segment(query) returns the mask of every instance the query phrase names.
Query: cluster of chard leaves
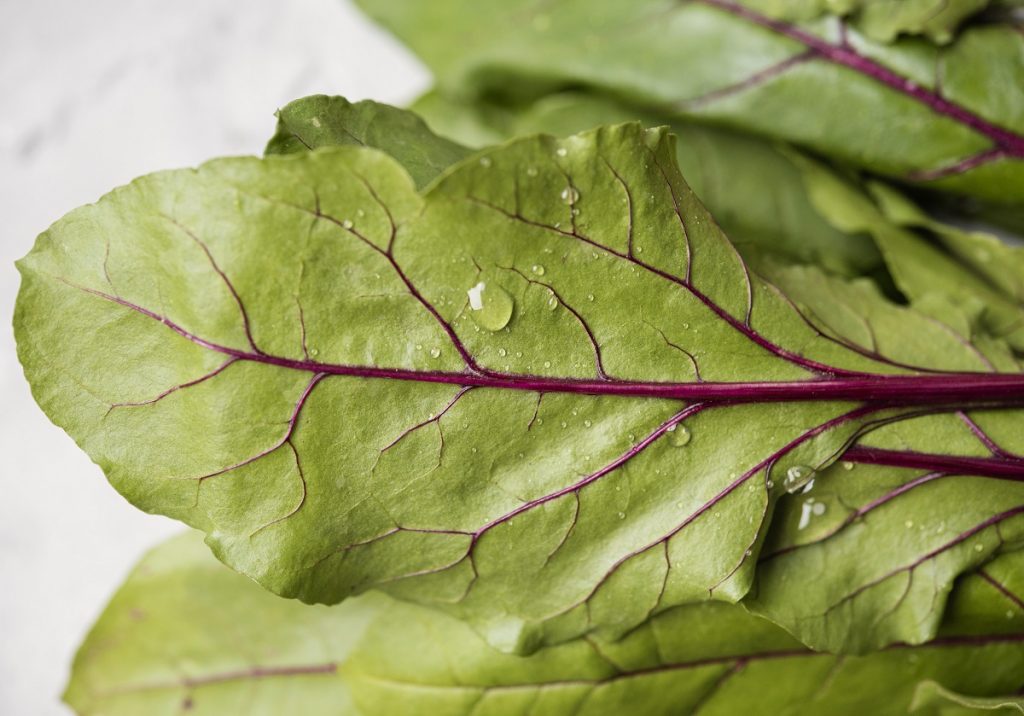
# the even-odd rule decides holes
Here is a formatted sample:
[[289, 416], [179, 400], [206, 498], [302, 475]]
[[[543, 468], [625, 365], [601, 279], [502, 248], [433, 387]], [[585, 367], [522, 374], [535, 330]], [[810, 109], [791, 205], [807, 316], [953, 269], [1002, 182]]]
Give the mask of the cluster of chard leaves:
[[[768, 713], [942, 713], [1024, 708], [1024, 565], [1024, 250], [950, 217], [964, 207], [1013, 227], [1024, 195], [1014, 123], [1013, 47], [970, 39], [1015, 31], [1010, 3], [863, 2], [489, 3], [362, 1], [435, 69], [440, 85], [409, 110], [321, 95], [285, 105], [264, 158], [233, 158], [143, 177], [56, 222], [19, 265], [24, 279], [14, 322], [21, 359], [39, 405], [101, 466], [114, 487], [137, 506], [195, 526], [218, 559], [268, 592], [212, 561], [193, 534], [160, 548], [139, 566], [81, 649], [66, 699], [81, 713], [163, 712], [387, 714], [735, 713], [755, 702]], [[694, 59], [696, 35], [777, 63], [739, 80], [719, 50]], [[801, 103], [801, 122], [779, 112], [829, 83], [854, 117], [837, 124], [827, 102]], [[1003, 81], [1004, 102], [965, 95], [964, 63]], [[680, 82], [697, 82], [701, 110], [660, 96]], [[897, 89], [877, 67], [916, 78]], [[874, 117], [887, 128], [884, 138], [856, 124]], [[942, 79], [941, 92], [917, 77], [926, 69]]]

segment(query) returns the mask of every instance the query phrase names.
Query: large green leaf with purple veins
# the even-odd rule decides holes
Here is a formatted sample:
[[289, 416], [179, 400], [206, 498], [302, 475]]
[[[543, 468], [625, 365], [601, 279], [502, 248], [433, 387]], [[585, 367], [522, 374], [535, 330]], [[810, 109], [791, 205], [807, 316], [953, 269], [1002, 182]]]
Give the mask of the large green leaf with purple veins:
[[1024, 591], [995, 575], [1022, 575], [1022, 553], [1002, 557], [958, 581], [952, 597], [953, 606], [936, 639], [917, 647], [898, 646], [861, 657], [839, 657], [809, 650], [773, 624], [732, 605], [706, 602], [663, 612], [616, 644], [596, 638], [578, 639], [522, 658], [496, 652], [462, 622], [435, 611], [370, 594], [334, 607], [310, 607], [274, 597], [213, 560], [195, 535], [182, 535], [151, 552], [130, 575], [92, 629], [76, 657], [65, 699], [82, 716], [190, 713], [199, 716], [254, 716], [299, 713], [309, 716], [391, 716], [395, 714], [442, 714], [446, 716], [601, 715], [623, 713], [650, 715], [757, 713], [844, 716], [906, 714], [911, 706], [926, 716], [969, 713], [1013, 702], [1024, 681]]
[[1009, 24], [987, 24], [962, 30], [950, 44], [939, 47], [915, 37], [889, 44], [872, 41], [853, 28], [827, 17], [802, 23], [775, 19], [761, 12], [768, 3], [727, 0], [604, 2], [577, 0], [555, 3], [461, 0], [421, 3], [404, 0], [361, 0], [360, 5], [408, 44], [431, 67], [446, 92], [481, 97], [535, 97], [568, 86], [594, 89], [667, 113], [789, 141], [835, 159], [904, 181], [1014, 207], [1024, 201], [1024, 87], [1019, 80], [1024, 70], [1024, 36]]
[[913, 365], [823, 331], [784, 294], [752, 273], [680, 177], [670, 134], [629, 124], [557, 140], [543, 136], [522, 139], [464, 160], [421, 194], [396, 162], [377, 151], [350, 146], [282, 157], [228, 159], [137, 180], [54, 224], [20, 265], [23, 281], [15, 318], [20, 357], [39, 404], [105, 471], [112, 484], [135, 505], [200, 527], [219, 558], [279, 594], [332, 603], [373, 587], [462, 615], [502, 648], [524, 651], [593, 631], [617, 636], [670, 606], [708, 598], [736, 601], [749, 591], [757, 553], [778, 494], [801, 487], [868, 428], [926, 412], [948, 412], [984, 403], [1016, 425], [1024, 375], [1003, 371], [963, 337], [936, 331]]

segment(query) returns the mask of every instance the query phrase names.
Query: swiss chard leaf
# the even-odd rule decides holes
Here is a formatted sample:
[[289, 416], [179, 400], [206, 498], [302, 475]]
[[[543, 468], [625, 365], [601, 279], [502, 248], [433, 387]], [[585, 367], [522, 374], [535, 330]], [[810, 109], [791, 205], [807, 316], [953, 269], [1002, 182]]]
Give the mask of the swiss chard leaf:
[[[710, 597], [736, 602], [751, 588], [756, 557], [778, 494], [802, 487], [864, 430], [889, 421], [983, 403], [1007, 407], [1020, 404], [1024, 376], [998, 372], [982, 352], [962, 339], [925, 345], [916, 367], [825, 333], [776, 288], [753, 275], [678, 174], [671, 136], [630, 123], [561, 139], [524, 138], [463, 161], [420, 194], [403, 168], [380, 152], [350, 146], [284, 157], [218, 160], [199, 169], [147, 176], [66, 217], [43, 235], [25, 260], [16, 320], [20, 356], [39, 404], [102, 466], [114, 486], [137, 505], [199, 526], [220, 558], [280, 594], [329, 603], [373, 587], [462, 614], [501, 648], [524, 651], [596, 630], [616, 637], [671, 606]], [[929, 636], [902, 621], [871, 636], [876, 642]], [[956, 568], [934, 590], [939, 606]], [[969, 541], [992, 554], [987, 532]]]
[[[431, 66], [446, 91], [477, 96], [536, 97], [568, 85], [592, 88], [669, 113], [789, 141], [824, 155], [904, 181], [1013, 206], [1024, 199], [1024, 118], [1020, 77], [1024, 69], [1024, 35], [1008, 24], [983, 25], [962, 30], [953, 42], [940, 48], [913, 38], [889, 45], [878, 43], [833, 20], [821, 19], [799, 24], [763, 15], [766, 6], [787, 7], [788, 3], [711, 0], [666, 3], [656, 0], [598, 5], [582, 0], [539, 6], [532, 2], [448, 0], [426, 4], [399, 0], [361, 0], [360, 5], [407, 43]], [[892, 3], [866, 3], [893, 18]], [[913, 13], [917, 3], [901, 3]]]
[[[521, 658], [495, 652], [465, 625], [438, 612], [369, 595], [336, 607], [307, 607], [276, 598], [213, 561], [195, 535], [184, 535], [158, 548], [143, 560], [108, 606], [78, 653], [65, 699], [80, 714], [113, 716], [180, 712], [221, 716], [300, 713], [310, 716], [382, 716], [394, 714], [485, 715], [644, 713], [649, 715], [689, 713], [876, 714], [946, 714], [951, 702], [966, 712], [1019, 702], [1012, 694], [1024, 684], [1024, 605], [1018, 592], [987, 574], [962, 577], [953, 593], [953, 609], [936, 640], [917, 647], [900, 646], [862, 657], [837, 657], [807, 650], [777, 627], [734, 606], [707, 602], [662, 613], [617, 644], [583, 638]], [[1019, 576], [1023, 553], [999, 559], [991, 566]]]

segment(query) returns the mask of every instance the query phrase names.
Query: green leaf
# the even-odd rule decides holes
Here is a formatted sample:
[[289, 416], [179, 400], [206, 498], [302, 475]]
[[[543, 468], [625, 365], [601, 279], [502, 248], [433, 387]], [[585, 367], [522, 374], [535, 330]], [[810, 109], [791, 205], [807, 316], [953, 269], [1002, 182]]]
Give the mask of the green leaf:
[[[899, 646], [863, 657], [837, 657], [807, 650], [777, 627], [734, 606], [712, 603], [677, 608], [659, 615], [618, 643], [579, 639], [523, 658], [495, 652], [464, 624], [435, 611], [370, 595], [333, 608], [303, 606], [276, 598], [214, 562], [195, 535], [184, 535], [156, 549], [136, 568], [90, 632], [75, 661], [66, 700], [81, 716], [177, 713], [187, 704], [188, 713], [222, 716], [295, 713], [311, 716], [388, 716], [395, 714], [481, 715], [642, 713], [653, 716], [684, 713], [861, 714], [903, 714], [913, 704], [922, 715], [947, 713], [939, 696], [953, 699], [968, 711], [1008, 702], [1024, 682], [1024, 610], [1007, 620], [1007, 596], [977, 574], [960, 579], [952, 600], [959, 608], [934, 642], [916, 647]], [[1020, 552], [992, 563], [1023, 574]]]
[[288, 154], [328, 146], [358, 145], [380, 149], [398, 161], [410, 175], [418, 187], [425, 186], [446, 168], [469, 155], [470, 150], [436, 135], [415, 114], [386, 105], [367, 100], [352, 104], [342, 97], [315, 95], [293, 101], [277, 112], [278, 123], [275, 134], [268, 143], [265, 154]]
[[446, 99], [435, 93], [416, 103], [415, 107], [431, 124], [450, 136], [491, 145], [499, 139], [539, 132], [563, 136], [606, 124], [639, 119], [647, 127], [668, 125], [677, 138], [676, 159], [689, 184], [746, 259], [759, 266], [761, 256], [767, 254], [790, 261], [818, 264], [840, 275], [858, 275], [871, 272], [880, 265], [880, 255], [867, 235], [840, 231], [807, 199], [802, 168], [790, 155], [761, 140], [724, 129], [669, 119], [597, 96], [573, 93], [551, 95], [528, 107], [509, 109], [483, 103], [469, 104]]
[[946, 43], [951, 40], [957, 27], [965, 20], [988, 6], [990, 0], [959, 0], [953, 3], [946, 0], [741, 0], [739, 4], [772, 17], [785, 20], [807, 21], [832, 13], [850, 18], [857, 28], [873, 39], [883, 42], [892, 42], [899, 34], [924, 34], [935, 42]]
[[[401, 166], [377, 151], [352, 146], [266, 159], [235, 158], [145, 177], [58, 221], [19, 265], [24, 280], [15, 315], [19, 354], [39, 404], [103, 468], [113, 485], [135, 505], [200, 527], [219, 558], [277, 593], [331, 603], [374, 587], [462, 615], [504, 650], [527, 651], [593, 631], [616, 637], [671, 606], [703, 599], [739, 600], [749, 591], [761, 542], [778, 495], [801, 488], [870, 426], [919, 414], [995, 404], [1012, 426], [1024, 388], [1020, 373], [997, 373], [986, 355], [965, 341], [936, 342], [911, 366], [828, 335], [776, 288], [753, 275], [678, 174], [671, 135], [630, 123], [562, 139], [528, 137], [466, 159], [421, 194]], [[902, 622], [874, 639], [899, 639], [910, 627]]]
[[[949, 303], [969, 314], [979, 330], [1006, 342], [1018, 352], [1024, 351], [1024, 251], [1007, 246], [992, 236], [959, 230], [930, 219], [893, 189], [877, 183], [869, 184], [870, 194], [845, 181], [823, 166], [804, 157], [794, 155], [794, 160], [803, 166], [808, 196], [821, 213], [839, 229], [847, 231], [864, 231], [873, 235], [898, 289], [923, 311], [931, 313], [940, 321], [947, 319]], [[925, 228], [938, 239], [934, 243], [910, 228]]]
[[[1024, 70], [1024, 36], [1009, 24], [983, 25], [962, 30], [953, 42], [941, 48], [913, 37], [893, 44], [880, 43], [826, 18], [800, 23], [776, 20], [757, 10], [766, 6], [785, 7], [793, 3], [710, 0], [667, 4], [658, 0], [622, 3], [576, 0], [543, 6], [527, 0], [444, 0], [427, 4], [398, 0], [360, 0], [366, 11], [406, 42], [433, 69], [444, 91], [475, 97], [533, 98], [567, 86], [588, 88], [667, 113], [792, 142], [826, 156], [903, 181], [1014, 207], [1024, 201], [1024, 87], [1018, 80]], [[865, 2], [864, 17], [885, 15], [887, 32], [900, 25], [890, 2]], [[910, 15], [920, 16], [922, 5], [916, 1], [899, 5]], [[955, 3], [966, 12], [977, 4]]]

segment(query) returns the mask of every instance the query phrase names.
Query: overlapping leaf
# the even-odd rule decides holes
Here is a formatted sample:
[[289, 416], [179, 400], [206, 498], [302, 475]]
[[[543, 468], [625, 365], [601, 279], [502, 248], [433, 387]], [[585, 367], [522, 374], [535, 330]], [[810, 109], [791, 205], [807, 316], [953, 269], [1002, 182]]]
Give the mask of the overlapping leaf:
[[[962, 30], [951, 44], [940, 47], [913, 38], [886, 45], [828, 18], [798, 24], [763, 15], [766, 6], [787, 8], [787, 3], [699, 0], [692, 2], [593, 3], [582, 0], [540, 5], [530, 2], [449, 0], [427, 4], [398, 0], [362, 0], [361, 5], [414, 49], [431, 66], [446, 91], [477, 96], [535, 97], [566, 86], [583, 86], [637, 102], [655, 110], [790, 141], [830, 157], [904, 181], [1015, 207], [1024, 199], [1024, 122], [1021, 75], [1024, 70], [1024, 36], [1009, 24], [987, 24]], [[894, 18], [891, 3], [866, 3], [888, 16]]]
[[[421, 195], [397, 163], [376, 151], [349, 147], [285, 157], [218, 160], [197, 170], [152, 174], [65, 218], [46, 233], [20, 267], [25, 278], [16, 315], [20, 354], [40, 405], [103, 467], [114, 486], [141, 508], [177, 517], [204, 530], [218, 557], [278, 593], [331, 603], [374, 586], [463, 615], [501, 648], [524, 651], [596, 630], [618, 636], [668, 607], [710, 597], [734, 601], [746, 594], [776, 495], [801, 487], [869, 427], [922, 412], [1018, 400], [1024, 381], [1018, 373], [997, 373], [992, 360], [953, 332], [932, 332], [914, 367], [822, 330], [779, 291], [752, 274], [679, 176], [668, 134], [624, 124], [561, 140], [526, 138], [463, 161]], [[909, 626], [903, 621], [875, 639], [904, 638]], [[932, 596], [940, 607], [955, 568]]]
[[670, 609], [617, 643], [582, 638], [523, 658], [496, 653], [463, 624], [438, 612], [369, 595], [336, 607], [309, 607], [276, 598], [213, 561], [195, 535], [185, 535], [158, 548], [139, 565], [107, 608], [79, 651], [65, 699], [81, 716], [179, 713], [218, 716], [300, 713], [310, 716], [421, 714], [509, 716], [516, 714], [702, 713], [843, 714], [965, 713], [1012, 703], [1024, 680], [1024, 609], [1019, 584], [999, 581], [998, 574], [1021, 575], [1021, 553], [997, 560], [984, 572], [962, 578], [954, 591], [951, 611], [937, 640], [917, 647], [896, 647], [867, 656], [840, 658], [806, 649], [774, 625], [735, 606], [712, 603]]

